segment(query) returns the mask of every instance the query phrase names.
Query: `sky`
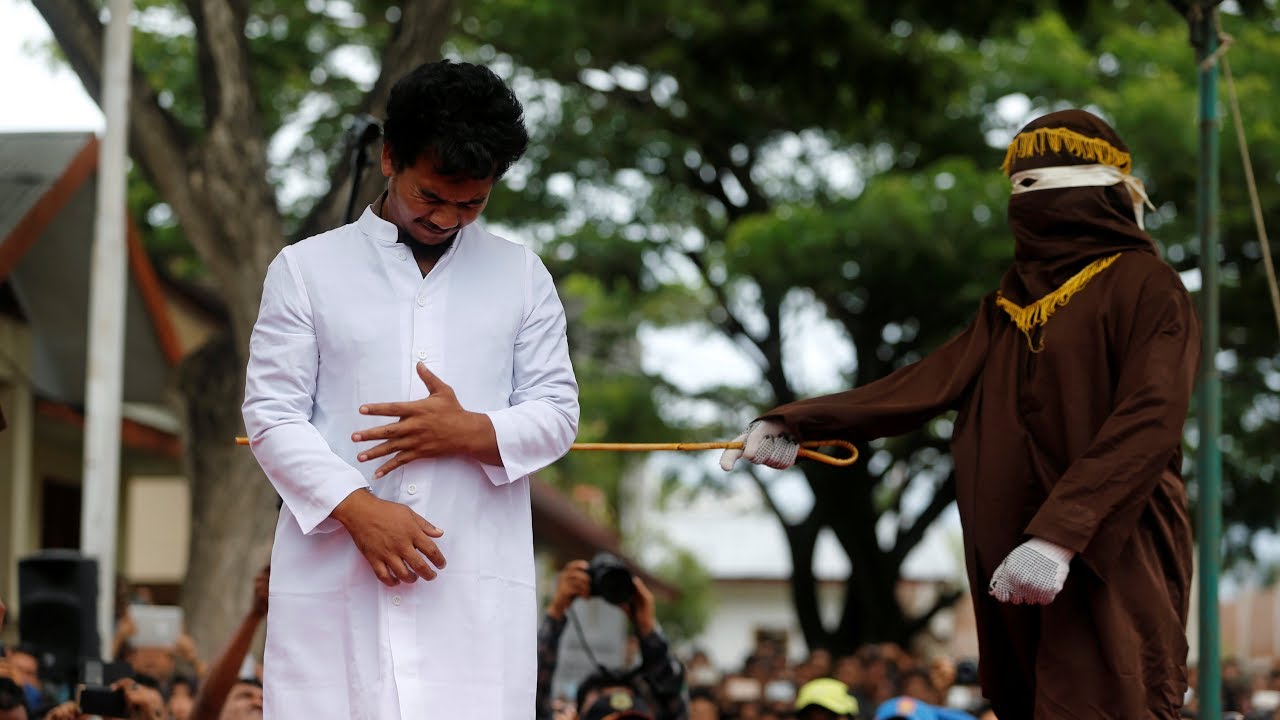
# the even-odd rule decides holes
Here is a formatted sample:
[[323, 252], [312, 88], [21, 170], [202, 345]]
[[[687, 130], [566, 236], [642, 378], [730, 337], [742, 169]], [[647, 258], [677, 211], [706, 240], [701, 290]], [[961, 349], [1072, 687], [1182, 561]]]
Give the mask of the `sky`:
[[55, 131], [86, 130], [101, 131], [104, 123], [102, 113], [89, 97], [72, 71], [51, 58], [47, 47], [53, 36], [41, 17], [28, 0], [0, 0], [0, 97], [7, 100], [0, 102], [0, 132], [42, 130]]

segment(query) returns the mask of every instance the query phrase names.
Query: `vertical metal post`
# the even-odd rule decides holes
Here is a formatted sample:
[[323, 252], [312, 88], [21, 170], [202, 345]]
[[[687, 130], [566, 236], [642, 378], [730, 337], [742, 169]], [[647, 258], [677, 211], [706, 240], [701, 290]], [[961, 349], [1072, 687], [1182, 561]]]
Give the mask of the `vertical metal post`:
[[120, 440], [127, 271], [126, 252], [126, 207], [128, 104], [131, 76], [131, 0], [110, 0], [110, 20], [105, 33], [102, 104], [105, 126], [98, 167], [95, 230], [91, 261], [88, 352], [86, 367], [86, 412], [82, 494], [81, 549], [85, 555], [96, 558], [98, 565], [98, 633], [104, 644], [110, 642], [114, 629], [115, 571], [120, 465]]
[[1202, 343], [1197, 414], [1200, 444], [1197, 452], [1199, 555], [1199, 718], [1222, 718], [1221, 657], [1219, 611], [1219, 582], [1222, 524], [1222, 466], [1219, 440], [1221, 433], [1221, 391], [1216, 359], [1219, 349], [1219, 266], [1218, 247], [1219, 156], [1217, 104], [1217, 62], [1206, 63], [1219, 46], [1214, 20], [1216, 2], [1211, 2], [1192, 12], [1191, 29], [1199, 63], [1199, 168], [1197, 216], [1200, 241]]

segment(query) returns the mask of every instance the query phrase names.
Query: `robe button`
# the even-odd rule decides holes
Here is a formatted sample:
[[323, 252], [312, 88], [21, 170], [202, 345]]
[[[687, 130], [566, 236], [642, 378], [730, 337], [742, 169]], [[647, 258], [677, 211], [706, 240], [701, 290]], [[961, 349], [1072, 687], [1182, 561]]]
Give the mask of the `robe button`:
[[416, 494], [417, 490], [416, 484], [410, 484], [407, 488], [407, 492], [411, 495]]
[[417, 353], [417, 357], [421, 360], [425, 360], [427, 356], [426, 351], [420, 349]]
[[418, 306], [421, 307], [426, 305], [426, 299], [424, 295], [419, 295], [416, 300]]
[[397, 595], [392, 597], [392, 604], [395, 606], [399, 606], [401, 603], [401, 596]]
[[406, 251], [402, 250], [398, 252], [398, 256], [400, 260], [405, 260], [408, 258], [408, 254]]

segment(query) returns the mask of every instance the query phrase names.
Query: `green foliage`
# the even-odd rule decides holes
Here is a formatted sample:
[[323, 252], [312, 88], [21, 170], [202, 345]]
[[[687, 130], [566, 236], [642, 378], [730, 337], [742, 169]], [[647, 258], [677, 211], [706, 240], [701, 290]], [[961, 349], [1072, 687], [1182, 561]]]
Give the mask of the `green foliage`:
[[[582, 440], [664, 440], [733, 435], [756, 409], [819, 390], [783, 360], [796, 335], [813, 327], [793, 319], [797, 308], [816, 310], [848, 345], [839, 384], [866, 383], [922, 356], [963, 325], [1011, 258], [1011, 245], [1003, 220], [1007, 183], [998, 170], [1003, 144], [1026, 118], [1001, 115], [1021, 97], [1031, 115], [1069, 105], [1101, 111], [1126, 138], [1159, 209], [1148, 224], [1180, 271], [1195, 266], [1195, 65], [1185, 23], [1168, 3], [1121, 0], [941, 3], [858, 0], [630, 0], [602, 3], [549, 0], [461, 1], [452, 53], [490, 64], [511, 81], [527, 107], [535, 143], [495, 195], [486, 215], [532, 239], [559, 283], [570, 321], [569, 336], [582, 393]], [[351, 73], [351, 55], [376, 59], [397, 11], [389, 0], [336, 2], [257, 0], [248, 23], [255, 85], [268, 135], [295, 121], [302, 133], [294, 151], [274, 156], [273, 181], [327, 178], [345, 117], [359, 107], [365, 84]], [[1223, 135], [1224, 343], [1227, 509], [1234, 551], [1247, 554], [1249, 530], [1276, 525], [1280, 365], [1233, 135]], [[847, 616], [881, 620], [836, 629], [841, 642], [900, 637], [909, 625], [881, 606], [894, 604], [891, 583], [918, 527], [943, 508], [904, 509], [903, 496], [914, 483], [932, 489], [949, 468], [943, 449], [950, 429], [942, 422], [903, 438], [875, 444], [847, 474], [808, 471], [817, 502], [807, 523], [831, 526], [855, 561]], [[1275, 1], [1240, 2], [1250, 14], [1223, 18], [1236, 41], [1231, 53], [1268, 220], [1280, 216], [1280, 95], [1269, 93], [1280, 57]], [[189, 135], [200, 137], [205, 122], [191, 22], [174, 0], [141, 0], [136, 56]], [[644, 366], [638, 332], [675, 326], [731, 340], [760, 372], [757, 382], [675, 386]], [[201, 273], [155, 193], [138, 180], [129, 196], [149, 246], [175, 275]], [[589, 481], [604, 486], [615, 504], [641, 456], [574, 453], [546, 473], [558, 485]], [[870, 528], [878, 522], [897, 523], [900, 546], [883, 551]], [[295, 221], [322, 186], [281, 204]]]
[[[664, 387], [653, 377], [663, 416], [693, 399], [716, 408], [726, 435], [756, 409], [814, 390], [784, 362], [785, 339], [804, 328], [788, 321], [788, 308], [815, 307], [847, 338], [854, 361], [841, 368], [845, 383], [866, 383], [922, 356], [963, 325], [1012, 257], [1003, 217], [1008, 183], [998, 169], [1003, 144], [1029, 116], [1064, 106], [1088, 106], [1112, 120], [1129, 144], [1161, 210], [1148, 223], [1179, 270], [1194, 267], [1195, 67], [1185, 22], [1168, 3], [1109, 1], [952, 4], [842, 0], [733, 3], [645, 0], [606, 4], [478, 0], [464, 6], [456, 49], [469, 57], [496, 61], [522, 82], [543, 152], [530, 158], [501, 209], [504, 221], [539, 229], [559, 247], [575, 273], [605, 277], [594, 323], [620, 328], [616, 308], [641, 314], [645, 295], [678, 291], [684, 314], [640, 321], [655, 326], [681, 324], [732, 339], [759, 369], [760, 382], [746, 386]], [[1237, 359], [1227, 367], [1229, 518], [1242, 527], [1273, 527], [1276, 495], [1274, 439], [1280, 417], [1274, 329], [1269, 320], [1232, 141], [1224, 142], [1224, 235], [1227, 253], [1224, 338]], [[891, 581], [921, 522], [927, 524], [946, 502], [913, 511], [902, 506], [908, 485], [946, 488], [948, 425], [944, 420], [908, 437], [877, 443], [843, 481], [808, 471], [817, 502], [808, 522], [831, 525], [855, 561], [851, 614], [872, 617], [893, 598], [859, 599], [869, 582]], [[1244, 3], [1251, 15], [1224, 19], [1238, 40], [1233, 53], [1261, 179], [1278, 177], [1275, 116], [1268, 72], [1280, 51], [1273, 3]], [[844, 640], [892, 636], [908, 626], [890, 616], [877, 627], [846, 627]], [[901, 546], [881, 552], [863, 525], [896, 521]], [[597, 349], [578, 347], [595, 361], [638, 349], [611, 336]], [[1021, 97], [1026, 117], [1001, 115]], [[1280, 200], [1271, 192], [1267, 213], [1274, 217]]]
[[655, 575], [679, 588], [679, 596], [671, 600], [658, 599], [656, 609], [659, 622], [668, 638], [674, 644], [695, 640], [705, 627], [716, 604], [716, 599], [710, 575], [698, 562], [695, 556], [686, 550], [676, 549], [666, 561], [654, 569]]
[[[341, 137], [351, 113], [359, 107], [372, 82], [355, 69], [376, 72], [377, 57], [399, 12], [390, 0], [353, 0], [349, 2], [258, 0], [250, 4], [246, 26], [254, 91], [267, 138], [274, 138], [287, 123], [298, 123], [296, 143], [275, 157], [270, 180], [281, 190], [288, 183], [317, 183], [320, 191], [340, 151]], [[208, 97], [203, 96], [196, 30], [185, 4], [174, 0], [137, 0], [133, 58], [151, 86], [159, 90], [159, 102], [176, 118], [181, 132], [198, 142], [205, 132]], [[145, 244], [168, 274], [191, 280], [208, 279], [200, 260], [181, 239], [176, 217], [136, 172], [130, 182], [130, 209], [139, 221]], [[296, 199], [291, 192], [282, 205], [287, 227], [296, 224], [310, 207], [310, 193]]]

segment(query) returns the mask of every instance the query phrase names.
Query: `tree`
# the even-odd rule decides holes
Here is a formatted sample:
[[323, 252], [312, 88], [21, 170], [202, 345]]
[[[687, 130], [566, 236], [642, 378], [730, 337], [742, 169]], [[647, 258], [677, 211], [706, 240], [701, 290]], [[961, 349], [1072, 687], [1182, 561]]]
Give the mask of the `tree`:
[[[729, 339], [758, 369], [757, 384], [656, 389], [667, 407], [699, 403], [730, 423], [701, 422], [702, 431], [730, 434], [755, 410], [828, 388], [805, 387], [788, 348], [789, 334], [815, 325], [795, 318], [816, 312], [846, 340], [843, 384], [864, 384], [920, 357], [967, 321], [981, 296], [994, 288], [1012, 248], [1001, 219], [1008, 185], [998, 169], [1002, 146], [1020, 122], [999, 115], [1000, 104], [1023, 92], [1029, 112], [1094, 103], [1130, 138], [1143, 172], [1166, 204], [1151, 224], [1169, 241], [1170, 260], [1187, 268], [1188, 214], [1194, 138], [1191, 56], [1183, 20], [1164, 3], [1042, 3], [939, 6], [933, 3], [811, 2], [635, 2], [603, 6], [488, 0], [464, 6], [459, 43], [464, 52], [510, 64], [546, 117], [520, 193], [490, 211], [529, 225], [548, 253], [578, 274], [611, 276], [610, 290], [641, 298], [680, 289], [685, 318], [646, 318], [648, 325], [680, 323]], [[845, 652], [862, 641], [906, 640], [932, 616], [906, 617], [892, 594], [903, 560], [952, 501], [954, 486], [945, 449], [951, 426], [945, 418], [905, 437], [874, 443], [862, 462], [847, 472], [810, 464], [802, 470], [816, 500], [806, 518], [784, 522], [793, 561], [792, 597], [808, 644]], [[822, 625], [811, 560], [821, 530], [830, 528], [851, 560], [843, 611], [835, 628]], [[1269, 427], [1278, 411], [1253, 376], [1233, 408], [1241, 421]], [[1274, 451], [1253, 447], [1238, 460], [1266, 467]], [[1275, 382], [1274, 358], [1258, 347], [1259, 373]], [[1256, 337], [1259, 313], [1241, 314], [1242, 338]], [[1259, 70], [1244, 69], [1241, 80], [1256, 90], [1268, 84]], [[662, 417], [677, 425], [700, 426], [689, 415], [668, 410]], [[886, 524], [894, 541], [881, 547], [876, 526]], [[768, 479], [751, 473], [769, 502]]]
[[[963, 324], [1010, 257], [1001, 215], [1008, 187], [998, 170], [1001, 142], [1018, 124], [996, 111], [1021, 92], [1031, 113], [1065, 104], [1097, 104], [1129, 140], [1162, 209], [1150, 222], [1179, 269], [1189, 268], [1194, 140], [1191, 56], [1183, 23], [1167, 4], [1111, 1], [938, 4], [931, 2], [647, 0], [600, 4], [523, 0], [471, 0], [454, 11], [448, 0], [392, 6], [389, 0], [320, 3], [145, 0], [136, 39], [132, 146], [141, 179], [132, 195], [153, 251], [170, 254], [170, 269], [203, 272], [228, 310], [229, 334], [185, 362], [182, 387], [197, 514], [187, 608], [206, 638], [220, 638], [239, 609], [220, 606], [221, 588], [249, 578], [241, 558], [266, 545], [275, 512], [272, 494], [248, 455], [225, 441], [238, 431], [244, 349], [266, 263], [285, 241], [336, 224], [348, 183], [337, 121], [351, 110], [380, 112], [390, 80], [435, 53], [448, 33], [447, 52], [491, 64], [512, 81], [528, 109], [535, 142], [485, 214], [527, 232], [555, 274], [570, 315], [570, 340], [583, 393], [582, 439], [668, 439], [677, 427], [691, 435], [730, 436], [759, 408], [823, 390], [799, 373], [793, 333], [820, 326], [844, 340], [830, 344], [846, 385], [867, 382], [919, 357]], [[874, 444], [851, 472], [804, 466], [815, 500], [812, 513], [785, 523], [796, 573], [791, 586], [807, 641], [841, 650], [863, 641], [907, 638], [929, 618], [904, 616], [892, 593], [902, 561], [951, 501], [946, 418], [908, 436]], [[1256, 266], [1234, 175], [1226, 174], [1228, 275], [1240, 283], [1224, 291], [1228, 373], [1228, 509], [1247, 548], [1248, 528], [1272, 525], [1275, 450], [1266, 439], [1280, 420], [1280, 382]], [[758, 382], [684, 387], [644, 370], [638, 332], [674, 325], [727, 340], [757, 367]], [[101, 25], [91, 0], [33, 0], [93, 96], [97, 96]], [[1275, 158], [1267, 67], [1277, 49], [1264, 30], [1242, 32], [1237, 73], [1251, 100], [1255, 159]], [[820, 623], [811, 568], [815, 538], [829, 528], [853, 561], [843, 611], [835, 628]], [[618, 504], [633, 458], [575, 454], [546, 473], [556, 482], [598, 481]], [[311, 118], [306, 141], [286, 159], [268, 157], [268, 140], [299, 114]], [[381, 58], [377, 80], [358, 83], [341, 73], [340, 51], [354, 47]], [[291, 165], [328, 180], [296, 199], [277, 200], [281, 170]], [[1274, 13], [1274, 1], [1240, 4], [1256, 14]], [[876, 538], [879, 524], [895, 539], [884, 548]], [[376, 176], [361, 189], [365, 199], [382, 184]], [[754, 477], [768, 500], [770, 475]]]
[[[248, 587], [257, 568], [248, 558], [263, 556], [270, 544], [276, 513], [275, 494], [250, 455], [230, 441], [243, 430], [240, 412], [249, 335], [257, 313], [265, 267], [286, 243], [315, 228], [336, 226], [350, 182], [346, 163], [330, 162], [343, 157], [338, 119], [353, 111], [381, 113], [393, 81], [420, 63], [437, 57], [454, 15], [453, 0], [424, 0], [398, 6], [387, 0], [357, 0], [338, 8], [326, 3], [232, 0], [138, 1], [130, 106], [130, 150], [135, 169], [155, 196], [143, 188], [130, 193], [136, 201], [161, 200], [172, 221], [194, 253], [227, 317], [227, 332], [183, 361], [177, 383], [183, 411], [185, 456], [192, 485], [193, 539], [183, 599], [191, 629], [204, 651], [218, 645], [243, 613], [248, 593], [226, 593], [227, 587]], [[267, 147], [284, 124], [307, 107], [323, 108], [311, 128], [320, 149], [303, 147], [329, 178], [326, 190], [305, 214], [279, 204]], [[58, 46], [92, 97], [100, 102], [103, 28], [101, 4], [88, 0], [32, 0], [52, 30]], [[378, 67], [377, 79], [365, 87], [340, 71], [353, 51]], [[376, 172], [361, 188], [366, 199], [382, 186]]]

